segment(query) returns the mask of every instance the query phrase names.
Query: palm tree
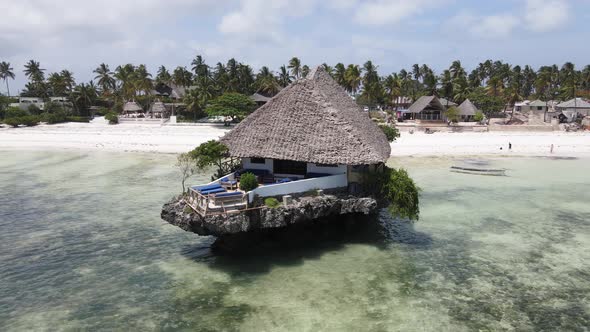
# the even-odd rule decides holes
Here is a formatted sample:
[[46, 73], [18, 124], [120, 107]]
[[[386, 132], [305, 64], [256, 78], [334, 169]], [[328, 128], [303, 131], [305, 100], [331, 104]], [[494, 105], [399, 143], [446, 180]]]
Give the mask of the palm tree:
[[254, 92], [253, 89], [255, 79], [254, 78], [254, 74], [252, 69], [249, 65], [245, 65], [240, 63], [238, 66], [238, 88], [237, 92], [244, 94], [250, 94]]
[[192, 73], [185, 68], [185, 67], [178, 66], [174, 71], [172, 75], [172, 79], [171, 79], [174, 84], [178, 86], [187, 87], [191, 85], [192, 83]]
[[93, 72], [97, 74], [94, 78], [97, 82], [97, 83], [101, 90], [103, 96], [107, 95], [110, 91], [114, 90], [116, 86], [116, 82], [112, 75], [114, 74], [110, 70], [108, 65], [102, 62]]
[[310, 70], [309, 66], [305, 65], [304, 65], [301, 70], [301, 74], [303, 78], [307, 77], [310, 72]]
[[157, 83], [163, 83], [165, 84], [170, 82], [172, 77], [166, 67], [162, 65], [158, 69], [156, 79], [155, 79]]
[[90, 108], [96, 99], [97, 95], [97, 90], [92, 81], [87, 84], [83, 83], [77, 85], [73, 93], [73, 101], [79, 111], [84, 109], [84, 115], [88, 115], [89, 106]]
[[442, 74], [440, 79], [441, 83], [441, 92], [440, 94], [448, 100], [448, 99], [452, 98], [453, 94], [453, 88], [454, 88], [451, 75], [450, 70], [444, 70]]
[[205, 108], [210, 100], [215, 96], [215, 87], [212, 80], [207, 76], [202, 76], [197, 78], [195, 82], [195, 86], [190, 89], [184, 98], [184, 102], [187, 106], [187, 110], [193, 113], [194, 119], [196, 120], [198, 114], [202, 112]]
[[362, 82], [361, 71], [358, 65], [356, 65], [350, 64], [347, 68], [345, 73], [346, 85], [345, 87], [348, 92], [352, 94], [356, 94]]
[[260, 71], [257, 75], [256, 80], [257, 92], [260, 92], [266, 95], [270, 95], [272, 96], [276, 94], [280, 89], [279, 84], [275, 77], [268, 67], [263, 66]]
[[147, 70], [146, 65], [142, 64], [137, 67], [134, 73], [134, 85], [137, 91], [140, 91], [144, 93], [144, 95], [149, 95], [153, 87], [153, 82], [151, 78], [152, 76]]
[[37, 82], [42, 82], [44, 79], [44, 73], [45, 69], [40, 68], [40, 63], [34, 60], [29, 60], [25, 66], [24, 65], [25, 69], [24, 72], [28, 78], [32, 81]]
[[197, 77], [200, 77], [209, 76], [209, 69], [208, 65], [206, 65], [204, 60], [201, 55], [197, 55], [193, 60], [191, 63], [193, 72], [194, 72]]
[[299, 79], [301, 74], [301, 62], [297, 57], [293, 57], [289, 62], [288, 68], [291, 70], [291, 74], [296, 78], [294, 79]]
[[6, 62], [2, 61], [4, 62], [0, 62], [0, 79], [4, 80], [6, 85], [7, 91], [8, 96], [10, 96], [10, 92], [9, 88], [8, 81], [9, 78], [13, 80], [15, 79], [15, 75], [13, 71], [13, 69], [10, 65], [10, 63]]
[[123, 66], [118, 66], [115, 70], [114, 78], [119, 82], [119, 89], [120, 87], [122, 97], [126, 100], [132, 99], [136, 94], [136, 90], [134, 82], [135, 67], [131, 64], [127, 64]]
[[334, 69], [326, 63], [323, 63], [322, 66], [325, 71], [330, 75], [333, 77], [334, 73]]
[[384, 81], [384, 88], [387, 95], [387, 104], [393, 106], [394, 102], [397, 98], [401, 96], [401, 81], [397, 73], [392, 75], [388, 75]]
[[278, 77], [279, 84], [283, 87], [285, 87], [289, 85], [292, 81], [292, 77], [291, 77], [287, 68], [284, 64], [283, 66], [280, 67], [280, 71]]
[[50, 91], [51, 95], [56, 96], [62, 96], [66, 94], [67, 87], [66, 86], [65, 81], [63, 76], [58, 73], [51, 73], [48, 77], [47, 83]]
[[334, 74], [334, 78], [338, 84], [342, 86], [342, 87], [346, 87], [346, 76], [345, 78], [346, 70], [346, 69], [344, 65], [345, 64], [339, 63], [335, 65]]

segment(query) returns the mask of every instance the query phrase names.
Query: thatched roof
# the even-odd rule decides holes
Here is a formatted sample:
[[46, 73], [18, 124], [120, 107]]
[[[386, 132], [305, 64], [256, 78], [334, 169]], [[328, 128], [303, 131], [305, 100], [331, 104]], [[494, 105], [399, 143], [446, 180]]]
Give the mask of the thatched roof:
[[579, 108], [586, 109], [590, 109], [590, 103], [589, 103], [584, 100], [580, 98], [575, 98], [557, 105], [558, 108], [573, 108], [577, 109]]
[[310, 72], [308, 76], [294, 82], [280, 92], [268, 102], [250, 115], [222, 138], [221, 142], [228, 146], [231, 155], [235, 157], [253, 157], [288, 160], [316, 163], [358, 165], [385, 162], [390, 156], [391, 148], [384, 134], [336, 82], [331, 77], [321, 66]]
[[132, 101], [133, 102], [126, 102], [123, 107], [123, 112], [127, 113], [134, 112], [142, 112], [144, 111], [136, 102]]
[[424, 110], [431, 109], [438, 110], [442, 112], [446, 110], [444, 106], [436, 96], [422, 96], [414, 103], [409, 107], [408, 112], [411, 113], [419, 113]]
[[439, 98], [440, 103], [444, 106], [447, 107], [457, 106], [458, 104], [448, 100], [444, 98]]
[[534, 107], [539, 107], [539, 106], [543, 107], [547, 107], [547, 103], [543, 101], [539, 100], [536, 100], [534, 101], [530, 103], [529, 102], [529, 106]]
[[461, 115], [467, 116], [471, 115], [475, 115], [478, 110], [476, 106], [468, 99], [466, 99], [458, 108], [460, 116]]
[[156, 102], [152, 104], [151, 111], [153, 113], [165, 113], [167, 110], [163, 102]]
[[254, 94], [250, 96], [251, 99], [256, 102], [264, 103], [268, 102], [271, 98], [265, 96], [258, 93], [254, 93]]

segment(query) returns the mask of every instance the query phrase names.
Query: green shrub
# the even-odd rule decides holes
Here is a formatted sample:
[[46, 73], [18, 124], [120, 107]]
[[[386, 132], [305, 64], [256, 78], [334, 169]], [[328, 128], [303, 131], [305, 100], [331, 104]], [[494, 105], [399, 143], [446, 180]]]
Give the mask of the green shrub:
[[252, 191], [258, 187], [258, 183], [257, 179], [255, 175], [251, 173], [245, 173], [241, 175], [240, 182], [240, 189], [246, 192]]
[[39, 121], [39, 117], [37, 116], [28, 115], [24, 116], [18, 117], [5, 118], [4, 123], [9, 125], [13, 127], [17, 127], [20, 125], [31, 126], [35, 126], [37, 125]]
[[32, 104], [28, 106], [28, 112], [33, 115], [38, 115], [42, 112], [40, 108], [34, 104]]
[[41, 114], [40, 119], [40, 120], [45, 122], [49, 124], [55, 124], [60, 123], [67, 122], [67, 117], [65, 113], [61, 110], [54, 113], [45, 113]]
[[380, 125], [380, 127], [386, 136], [388, 141], [391, 142], [395, 141], [397, 139], [396, 138], [400, 137], [400, 134], [397, 128], [385, 125]]
[[477, 122], [482, 122], [484, 119], [484, 115], [481, 111], [477, 111], [474, 116], [474, 120]]
[[106, 114], [104, 118], [110, 123], [108, 124], [118, 124], [119, 120], [118, 121], [118, 116], [117, 114], [113, 112], [110, 112]]
[[280, 206], [280, 202], [275, 198], [266, 198], [264, 201], [264, 203], [267, 207], [272, 208], [277, 208]]
[[388, 208], [392, 216], [396, 217], [407, 218], [411, 220], [419, 220], [419, 198], [421, 189], [415, 184], [413, 180], [408, 174], [406, 170], [402, 169], [398, 170], [386, 167], [382, 173], [371, 173], [366, 175], [363, 181], [363, 185], [364, 189], [375, 194], [389, 204]]
[[97, 116], [104, 116], [110, 112], [108, 108], [104, 107], [101, 107], [95, 111], [94, 115]]
[[16, 118], [24, 116], [30, 115], [27, 111], [22, 109], [18, 107], [8, 107], [5, 112], [4, 116], [6, 117], [4, 118]]
[[448, 109], [445, 114], [447, 118], [451, 123], [455, 123], [459, 122], [460, 118], [460, 112], [458, 108], [453, 106]]
[[87, 123], [91, 120], [87, 117], [79, 116], [68, 116], [67, 119], [68, 122], [74, 122]]

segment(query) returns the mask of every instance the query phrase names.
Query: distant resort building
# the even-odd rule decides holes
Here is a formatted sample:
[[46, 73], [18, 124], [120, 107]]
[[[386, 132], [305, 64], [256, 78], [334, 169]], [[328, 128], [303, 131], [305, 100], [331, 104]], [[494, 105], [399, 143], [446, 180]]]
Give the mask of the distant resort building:
[[439, 98], [440, 103], [448, 109], [448, 108], [453, 107], [457, 107], [458, 105], [458, 104], [441, 97], [442, 98]]
[[23, 110], [27, 110], [32, 106], [34, 106], [40, 109], [40, 110], [44, 110], [45, 106], [45, 103], [43, 98], [37, 97], [18, 97], [19, 100], [18, 103], [11, 103], [9, 106], [13, 107], [17, 107]]
[[[228, 147], [230, 156], [241, 160], [241, 168], [235, 172], [206, 185], [191, 187], [190, 192], [190, 204], [200, 215], [232, 209], [244, 209], [257, 197], [278, 197], [318, 190], [344, 189], [353, 192], [358, 189], [365, 173], [382, 170], [392, 150], [384, 134], [322, 67], [318, 67], [305, 78], [299, 79], [284, 89], [237, 125], [234, 129], [219, 140]], [[239, 186], [241, 174], [253, 173], [261, 186], [247, 193], [234, 189]]]
[[269, 97], [267, 97], [258, 93], [255, 93], [250, 96], [250, 97], [257, 105], [259, 107], [267, 103], [271, 98]]
[[477, 107], [468, 99], [466, 99], [462, 104], [458, 106], [459, 113], [461, 118], [461, 121], [467, 122], [474, 121], [474, 117], [475, 115], [478, 111]]
[[172, 83], [158, 83], [154, 88], [151, 93], [151, 95], [162, 97], [168, 97], [174, 100], [181, 100], [185, 97], [187, 89], [181, 86], [176, 85]]
[[435, 96], [421, 96], [416, 102], [411, 105], [407, 111], [403, 116], [403, 120], [416, 120], [425, 121], [446, 122], [446, 118], [445, 113], [447, 109], [441, 102], [439, 98]]
[[590, 116], [590, 103], [586, 101], [581, 98], [575, 98], [570, 100], [569, 100], [559, 104], [556, 107], [557, 111], [562, 113], [567, 118], [568, 122], [574, 121], [579, 115], [584, 116]]
[[142, 107], [134, 101], [130, 101], [132, 102], [127, 102], [124, 104], [122, 113], [123, 117], [132, 117], [130, 118], [137, 117], [143, 117], [144, 115], [144, 111]]

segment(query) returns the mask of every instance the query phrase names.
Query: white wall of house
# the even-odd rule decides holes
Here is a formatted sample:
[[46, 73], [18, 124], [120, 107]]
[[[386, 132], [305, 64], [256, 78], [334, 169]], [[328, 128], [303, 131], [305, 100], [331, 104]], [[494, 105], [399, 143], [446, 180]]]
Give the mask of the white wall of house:
[[309, 173], [313, 173], [334, 174], [345, 174], [347, 171], [347, 166], [345, 165], [338, 165], [335, 167], [328, 167], [320, 166], [321, 164], [308, 163], [307, 166], [307, 172]]
[[273, 172], [273, 160], [271, 159], [265, 159], [265, 163], [263, 164], [253, 163], [251, 162], [251, 158], [242, 158], [242, 165], [244, 169], [248, 169], [265, 170], [272, 174]]
[[305, 192], [317, 189], [326, 189], [343, 188], [348, 186], [347, 175], [345, 174], [338, 174], [340, 175], [335, 175], [318, 178], [306, 179], [280, 184], [276, 184], [259, 187], [249, 192], [248, 191], [249, 203], [253, 201], [255, 195], [262, 197], [266, 197], [286, 195]]

